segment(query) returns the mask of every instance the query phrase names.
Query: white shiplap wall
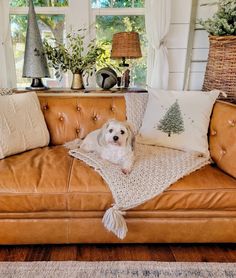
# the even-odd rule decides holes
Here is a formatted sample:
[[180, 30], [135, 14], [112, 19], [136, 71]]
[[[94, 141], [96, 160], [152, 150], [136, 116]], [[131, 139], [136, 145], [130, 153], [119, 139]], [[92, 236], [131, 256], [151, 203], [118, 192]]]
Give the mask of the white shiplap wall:
[[[204, 78], [205, 71], [207, 62], [209, 45], [208, 38], [208, 33], [199, 25], [197, 24], [195, 25], [194, 36], [192, 54], [191, 65], [191, 69], [189, 81], [189, 90], [201, 90]], [[205, 6], [204, 4], [211, 3], [215, 2], [215, 0], [198, 0], [197, 7], [197, 19], [205, 19], [210, 18], [214, 14], [217, 9], [216, 5]]]
[[172, 7], [171, 22], [170, 31], [168, 35], [167, 42], [169, 61], [170, 72], [169, 81], [169, 89], [183, 89], [184, 76], [186, 57], [188, 42], [189, 29], [190, 23], [192, 0], [172, 0]]

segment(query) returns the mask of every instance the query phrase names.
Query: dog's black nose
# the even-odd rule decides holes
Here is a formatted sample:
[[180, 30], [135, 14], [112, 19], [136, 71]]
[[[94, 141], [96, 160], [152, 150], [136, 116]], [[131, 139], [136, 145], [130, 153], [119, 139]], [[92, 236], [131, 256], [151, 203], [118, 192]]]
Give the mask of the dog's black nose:
[[114, 136], [113, 139], [115, 141], [116, 141], [120, 138], [118, 136]]

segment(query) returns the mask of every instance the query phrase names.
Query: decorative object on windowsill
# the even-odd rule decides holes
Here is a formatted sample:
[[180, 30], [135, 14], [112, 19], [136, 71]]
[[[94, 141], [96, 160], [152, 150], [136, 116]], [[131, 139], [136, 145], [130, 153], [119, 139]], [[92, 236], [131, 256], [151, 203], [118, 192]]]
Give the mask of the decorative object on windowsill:
[[209, 38], [210, 44], [208, 60], [203, 87], [203, 91], [209, 91], [213, 89], [218, 89], [226, 92], [230, 101], [236, 101], [236, 0], [220, 0], [217, 2], [218, 6], [218, 11], [214, 14], [213, 18], [205, 21], [199, 19], [199, 22], [206, 30], [210, 35]]
[[[136, 32], [120, 32], [113, 35], [112, 43], [111, 58], [114, 59], [122, 59], [122, 63], [119, 65], [122, 67], [129, 67], [129, 63], [126, 63], [126, 59], [132, 59], [141, 58], [142, 56], [140, 44], [139, 34]], [[130, 71], [128, 68], [124, 73], [122, 78], [123, 84], [125, 88], [129, 87], [130, 79]]]
[[[100, 46], [96, 45], [95, 40], [90, 41], [87, 47], [84, 46], [85, 35], [80, 33], [85, 31], [84, 29], [80, 29], [77, 33], [71, 33], [67, 35], [67, 45], [60, 43], [55, 41], [54, 45], [51, 45], [48, 41], [44, 40], [44, 50], [49, 62], [49, 66], [50, 66], [57, 70], [56, 75], [57, 77], [61, 77], [63, 72], [71, 71], [73, 75], [73, 79], [71, 88], [76, 90], [84, 88], [83, 79], [84, 75], [90, 76], [94, 73], [95, 69], [95, 64], [98, 59], [102, 61], [105, 50]], [[84, 50], [87, 49], [87, 52]]]
[[96, 75], [96, 79], [97, 85], [103, 89], [110, 89], [116, 85], [117, 83], [117, 76], [116, 72], [112, 69], [108, 67], [104, 68], [103, 68], [97, 71]]
[[48, 88], [44, 86], [41, 78], [45, 78], [50, 77], [46, 58], [43, 50], [43, 46], [37, 21], [34, 6], [32, 0], [29, 0], [28, 22], [27, 27], [27, 32], [25, 50], [24, 59], [23, 74], [22, 76], [26, 78], [32, 78], [32, 84], [26, 89], [33, 90], [44, 90]]

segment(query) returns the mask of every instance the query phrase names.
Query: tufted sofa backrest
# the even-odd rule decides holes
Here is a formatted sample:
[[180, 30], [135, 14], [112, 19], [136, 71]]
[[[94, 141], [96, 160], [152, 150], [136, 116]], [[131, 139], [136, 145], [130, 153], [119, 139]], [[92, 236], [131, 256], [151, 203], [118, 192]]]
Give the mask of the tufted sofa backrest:
[[[74, 139], [77, 138], [83, 138], [90, 132], [100, 127], [109, 119], [114, 118], [122, 121], [126, 120], [126, 116], [125, 101], [123, 96], [105, 97], [66, 97], [47, 96], [43, 97], [39, 97], [42, 108], [50, 134], [52, 145], [59, 145]], [[211, 120], [209, 132], [209, 141], [211, 157], [222, 170], [236, 178], [236, 105], [222, 102], [217, 102], [214, 107]]]
[[50, 134], [50, 141], [51, 145], [59, 145], [77, 138], [83, 138], [90, 132], [101, 127], [107, 120], [113, 118], [122, 121], [126, 120], [125, 101], [123, 97], [60, 97], [50, 96], [44, 97], [40, 96], [39, 98], [44, 115]]

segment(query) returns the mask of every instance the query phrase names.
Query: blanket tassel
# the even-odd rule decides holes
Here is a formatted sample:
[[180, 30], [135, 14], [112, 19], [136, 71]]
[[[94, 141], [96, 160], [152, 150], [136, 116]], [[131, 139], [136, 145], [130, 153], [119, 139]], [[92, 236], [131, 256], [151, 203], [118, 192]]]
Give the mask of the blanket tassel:
[[115, 204], [114, 206], [108, 209], [105, 213], [103, 217], [102, 221], [107, 230], [113, 232], [118, 238], [123, 239], [125, 238], [127, 231], [128, 231], [126, 222], [123, 216], [124, 214], [125, 216], [125, 212], [121, 211]]

